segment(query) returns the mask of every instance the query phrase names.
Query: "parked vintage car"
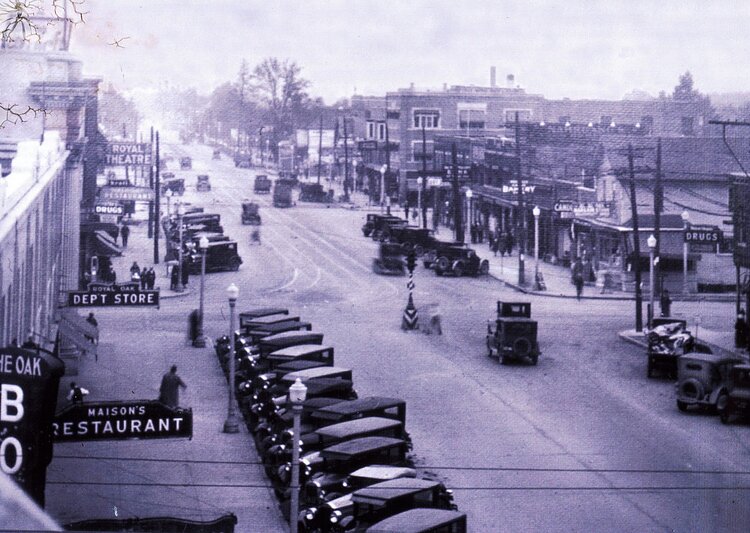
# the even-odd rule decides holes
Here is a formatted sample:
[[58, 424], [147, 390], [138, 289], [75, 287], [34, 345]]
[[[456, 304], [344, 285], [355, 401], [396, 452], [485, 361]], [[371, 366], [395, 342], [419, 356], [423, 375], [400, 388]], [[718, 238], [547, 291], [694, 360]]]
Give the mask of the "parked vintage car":
[[720, 397], [717, 401], [717, 409], [719, 413], [721, 422], [727, 424], [734, 420], [735, 417], [750, 415], [750, 364], [737, 364], [731, 368], [727, 385], [727, 391], [725, 396]]
[[250, 153], [243, 151], [237, 151], [234, 155], [234, 161], [235, 167], [240, 168], [250, 168], [252, 165], [252, 158]]
[[380, 243], [379, 248], [379, 256], [373, 259], [372, 268], [374, 273], [386, 275], [405, 275], [406, 271], [405, 261], [403, 255], [403, 250], [400, 244]]
[[[222, 271], [224, 270], [237, 271], [242, 263], [242, 258], [237, 254], [237, 241], [220, 241], [216, 242], [209, 242], [209, 245], [205, 252], [206, 256], [205, 263], [206, 272]], [[201, 251], [195, 250], [188, 255], [188, 267], [191, 274], [201, 274]]]
[[366, 529], [366, 533], [467, 533], [467, 517], [465, 513], [451, 510], [422, 508], [415, 508], [398, 514], [377, 523]]
[[243, 201], [242, 206], [242, 213], [241, 218], [242, 224], [261, 225], [261, 218], [259, 214], [259, 205], [253, 202], [249, 201]]
[[362, 227], [362, 232], [365, 237], [372, 236], [374, 239], [379, 238], [382, 228], [389, 224], [400, 224], [404, 225], [408, 223], [406, 220], [396, 216], [390, 215], [368, 213], [365, 224]]
[[489, 273], [489, 261], [485, 259], [481, 260], [473, 249], [469, 248], [445, 248], [441, 253], [436, 260], [434, 268], [435, 274], [439, 276], [447, 274], [451, 274], [457, 277], [465, 275], [477, 276], [478, 275], [485, 275]]
[[501, 364], [506, 364], [511, 360], [517, 360], [528, 359], [533, 365], [537, 364], [540, 353], [537, 338], [538, 325], [536, 320], [531, 319], [531, 302], [503, 302], [497, 301], [497, 317], [494, 328], [492, 322], [488, 323], [488, 330], [486, 341], [489, 357], [498, 357]]
[[389, 230], [389, 242], [401, 245], [404, 254], [414, 251], [419, 258], [428, 250], [432, 249], [436, 242], [433, 230], [412, 226], [408, 226], [392, 225]]
[[724, 355], [699, 353], [689, 353], [680, 356], [677, 360], [677, 382], [675, 386], [677, 406], [681, 412], [693, 406], [712, 410], [718, 408], [717, 404], [720, 396], [727, 394], [730, 370], [736, 365], [743, 363], [745, 360], [733, 354]]
[[192, 168], [192, 161], [191, 157], [184, 156], [186, 157], [180, 157], [180, 169], [185, 170], [193, 169]]
[[210, 178], [208, 175], [202, 174], [197, 176], [196, 187], [196, 191], [202, 192], [211, 191]]
[[686, 320], [672, 317], [653, 317], [652, 326], [646, 333], [648, 345], [647, 354], [648, 358], [647, 367], [647, 377], [652, 377], [655, 372], [660, 372], [672, 378], [677, 378], [677, 360], [680, 355], [686, 352], [697, 351], [693, 336], [686, 328], [687, 324]]

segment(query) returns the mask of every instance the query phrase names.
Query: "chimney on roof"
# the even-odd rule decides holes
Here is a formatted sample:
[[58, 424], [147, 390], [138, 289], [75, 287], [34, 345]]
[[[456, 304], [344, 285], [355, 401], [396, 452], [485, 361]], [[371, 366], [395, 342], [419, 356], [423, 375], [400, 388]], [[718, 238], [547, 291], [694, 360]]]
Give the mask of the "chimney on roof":
[[513, 74], [508, 74], [506, 78], [507, 85], [508, 86], [506, 87], [511, 89], [515, 87], [515, 78]]
[[415, 86], [413, 81], [412, 83], [411, 81], [410, 86], [410, 90], [413, 91], [414, 91]]
[[490, 71], [490, 87], [495, 88], [496, 86], [496, 68], [495, 66], [491, 66]]

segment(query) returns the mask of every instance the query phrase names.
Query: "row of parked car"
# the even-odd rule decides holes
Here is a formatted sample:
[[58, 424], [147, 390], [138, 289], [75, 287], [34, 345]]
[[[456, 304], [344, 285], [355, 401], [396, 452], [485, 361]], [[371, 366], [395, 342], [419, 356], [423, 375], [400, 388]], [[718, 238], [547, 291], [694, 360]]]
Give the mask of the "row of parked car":
[[180, 234], [180, 218], [174, 215], [166, 217], [161, 221], [167, 240], [167, 259], [178, 259], [180, 246], [182, 246], [183, 256], [186, 260], [189, 271], [193, 274], [200, 274], [202, 257], [199, 245], [201, 238], [206, 237], [208, 244], [206, 251], [206, 272], [229, 270], [234, 271], [238, 270], [243, 261], [238, 252], [237, 242], [224, 234], [224, 230], [221, 224], [221, 215], [214, 213], [205, 213], [203, 207], [187, 206], [185, 214], [181, 217], [182, 229]]
[[[312, 331], [312, 325], [282, 308], [264, 308], [240, 312], [240, 329], [235, 332], [235, 383], [239, 406], [285, 517], [297, 521], [299, 531], [308, 532], [380, 531], [449, 532], [466, 532], [466, 515], [456, 510], [451, 491], [438, 481], [420, 477], [409, 456], [411, 442], [405, 427], [407, 406], [402, 399], [377, 396], [359, 397], [354, 387], [352, 369], [336, 365], [334, 348], [323, 343], [324, 334]], [[302, 405], [300, 435], [293, 435], [293, 416], [287, 393], [297, 379], [305, 384], [308, 393]], [[300, 445], [300, 509], [291, 509], [292, 445], [297, 438]], [[223, 369], [228, 373], [231, 353], [229, 336], [216, 340], [215, 350]]]
[[717, 413], [725, 424], [750, 414], [750, 365], [747, 358], [731, 352], [714, 353], [708, 345], [698, 342], [687, 328], [687, 320], [671, 317], [659, 317], [652, 320], [651, 327], [646, 333], [648, 343], [647, 358], [647, 376], [650, 378], [660, 374], [675, 379], [676, 404], [679, 410], [684, 412], [696, 409]]
[[432, 230], [407, 225], [408, 221], [397, 216], [369, 213], [362, 229], [363, 235], [381, 243], [379, 255], [373, 262], [373, 270], [380, 274], [405, 274], [405, 256], [412, 253], [423, 259], [423, 265], [434, 270], [436, 275], [473, 276], [489, 274], [489, 261], [479, 257], [475, 250], [462, 243], [437, 240]]

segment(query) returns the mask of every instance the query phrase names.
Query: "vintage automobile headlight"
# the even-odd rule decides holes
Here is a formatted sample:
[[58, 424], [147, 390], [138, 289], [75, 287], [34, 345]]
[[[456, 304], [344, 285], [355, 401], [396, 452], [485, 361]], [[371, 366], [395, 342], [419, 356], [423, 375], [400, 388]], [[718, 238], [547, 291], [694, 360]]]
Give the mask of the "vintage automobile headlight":
[[345, 480], [345, 481], [342, 482], [342, 487], [345, 488], [349, 488], [350, 486], [349, 482]]
[[339, 520], [342, 514], [340, 510], [338, 510], [333, 511], [333, 512], [329, 518], [329, 521], [334, 524], [338, 523]]
[[311, 472], [312, 472], [312, 468], [308, 465], [306, 465], [304, 472], [306, 476], [310, 476]]
[[314, 520], [317, 509], [313, 507], [314, 508], [309, 508], [304, 516], [305, 516], [305, 519], [309, 521], [313, 521]]

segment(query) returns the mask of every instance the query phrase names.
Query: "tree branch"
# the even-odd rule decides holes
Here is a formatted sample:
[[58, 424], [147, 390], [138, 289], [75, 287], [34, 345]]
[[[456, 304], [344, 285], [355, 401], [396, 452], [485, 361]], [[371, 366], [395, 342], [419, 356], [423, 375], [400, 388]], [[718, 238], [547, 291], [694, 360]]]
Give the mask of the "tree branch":
[[46, 116], [47, 112], [44, 108], [34, 108], [30, 106], [25, 106], [25, 109], [17, 104], [10, 104], [8, 105], [0, 103], [0, 112], [5, 111], [5, 117], [0, 120], [0, 128], [4, 127], [6, 123], [15, 124], [27, 122], [31, 118], [35, 118], [40, 113]]

